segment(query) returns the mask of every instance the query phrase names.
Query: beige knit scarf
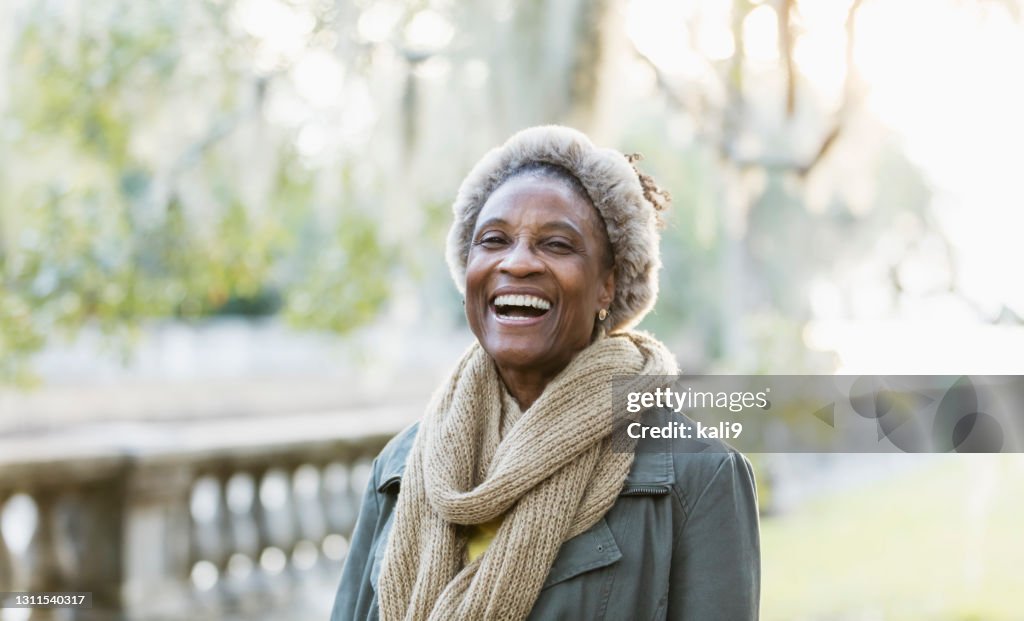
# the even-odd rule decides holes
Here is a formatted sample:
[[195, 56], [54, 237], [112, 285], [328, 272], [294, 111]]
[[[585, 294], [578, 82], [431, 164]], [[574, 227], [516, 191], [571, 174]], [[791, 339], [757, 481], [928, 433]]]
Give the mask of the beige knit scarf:
[[[661, 343], [644, 333], [631, 332], [600, 338], [577, 355], [525, 413], [501, 404], [505, 390], [492, 360], [477, 343], [466, 352], [451, 376], [434, 397], [424, 417], [408, 459], [379, 580], [380, 614], [384, 621], [523, 619], [529, 614], [562, 543], [588, 529], [612, 507], [632, 463], [633, 453], [611, 450], [613, 377], [626, 374], [669, 375], [677, 371], [673, 356]], [[466, 565], [467, 526], [490, 521], [504, 515], [496, 536], [483, 555]]]

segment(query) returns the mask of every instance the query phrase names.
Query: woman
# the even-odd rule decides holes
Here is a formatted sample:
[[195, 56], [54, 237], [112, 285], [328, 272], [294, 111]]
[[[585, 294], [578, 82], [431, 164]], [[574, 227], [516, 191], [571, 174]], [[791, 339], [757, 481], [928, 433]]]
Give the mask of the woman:
[[448, 260], [457, 286], [465, 295], [465, 314], [477, 340], [433, 398], [422, 420], [393, 439], [375, 461], [336, 599], [332, 619], [638, 619], [741, 620], [758, 618], [759, 542], [755, 488], [749, 462], [726, 446], [707, 454], [625, 452], [613, 450], [611, 386], [614, 376], [676, 374], [674, 357], [652, 336], [630, 330], [653, 305], [657, 294], [659, 213], [669, 198], [619, 152], [595, 147], [581, 132], [550, 125], [522, 131], [483, 157], [463, 183], [453, 207], [455, 218], [448, 240]]

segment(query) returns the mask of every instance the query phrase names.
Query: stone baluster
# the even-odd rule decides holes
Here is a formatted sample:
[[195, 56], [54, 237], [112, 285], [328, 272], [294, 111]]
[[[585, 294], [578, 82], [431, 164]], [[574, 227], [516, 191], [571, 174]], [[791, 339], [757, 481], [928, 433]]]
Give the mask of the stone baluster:
[[260, 488], [269, 468], [268, 464], [260, 464], [250, 469], [251, 485], [251, 492], [250, 505], [245, 515], [244, 521], [247, 531], [246, 544], [249, 549], [252, 567], [249, 583], [253, 594], [253, 601], [271, 607], [277, 592], [277, 585], [276, 576], [268, 573], [263, 569], [261, 562], [263, 553], [271, 544], [266, 523], [269, 518], [260, 499]]
[[211, 614], [221, 614], [227, 610], [227, 599], [223, 589], [223, 576], [222, 569], [226, 562], [227, 554], [226, 549], [228, 544], [223, 539], [219, 522], [221, 511], [220, 500], [221, 492], [217, 478], [204, 472], [194, 477], [190, 495], [190, 538], [188, 542], [190, 574], [194, 589], [193, 593], [199, 606]]
[[27, 590], [45, 592], [61, 590], [62, 581], [61, 577], [54, 533], [56, 494], [54, 490], [43, 488], [37, 488], [32, 494], [37, 510], [37, 517], [34, 535], [28, 552], [31, 558], [31, 576]]
[[326, 508], [325, 512], [328, 517], [328, 525], [332, 533], [340, 534], [348, 541], [357, 514], [350, 500], [351, 472], [350, 464], [335, 461], [328, 465], [324, 471], [325, 487], [327, 491], [325, 500]]
[[[13, 591], [14, 567], [11, 555], [4, 536], [2, 528], [0, 528], [0, 591]], [[2, 519], [9, 495], [6, 491], [0, 491], [0, 521]]]
[[84, 578], [83, 563], [85, 552], [84, 548], [89, 539], [86, 533], [94, 521], [90, 508], [85, 499], [92, 495], [92, 486], [83, 485], [81, 489], [73, 487], [61, 491], [53, 509], [53, 534], [55, 541], [54, 545], [61, 582], [65, 587], [82, 584]]
[[233, 529], [231, 512], [228, 501], [228, 484], [232, 474], [232, 470], [226, 466], [220, 464], [211, 475], [216, 484], [216, 496], [215, 513], [211, 530], [218, 544], [215, 555], [209, 559], [217, 568], [219, 577], [217, 584], [217, 590], [223, 607], [228, 610], [235, 609], [241, 600], [240, 594], [229, 579], [229, 562], [236, 548], [236, 543]]
[[324, 526], [324, 535], [319, 542], [321, 549], [324, 569], [329, 572], [333, 572], [341, 559], [341, 551], [338, 539], [341, 535], [335, 528], [335, 519], [332, 515], [332, 503], [331, 474], [332, 462], [323, 462], [318, 465], [319, 478], [316, 500], [318, 504], [318, 509], [323, 518]]
[[252, 476], [244, 472], [235, 472], [226, 478], [224, 485], [224, 493], [231, 551], [223, 576], [224, 586], [230, 590], [235, 608], [245, 618], [249, 618], [257, 614], [265, 605], [263, 577], [257, 566], [261, 549], [258, 530], [254, 516], [254, 508], [256, 504], [256, 493]]
[[193, 604], [189, 580], [192, 567], [190, 556], [190, 496], [194, 474], [190, 463], [170, 460], [162, 463], [135, 466], [126, 473], [126, 481], [112, 490], [115, 499], [120, 494], [120, 503], [111, 498], [103, 502], [103, 518], [116, 525], [115, 541], [122, 542], [123, 552], [117, 547], [117, 556], [123, 560], [123, 585], [114, 585], [121, 592], [128, 612], [143, 610], [167, 618], [189, 618]]
[[260, 491], [267, 474], [269, 467], [265, 466], [261, 466], [253, 469], [253, 498], [251, 511], [256, 528], [257, 542], [257, 548], [254, 557], [254, 561], [258, 566], [260, 562], [260, 558], [264, 550], [272, 544], [269, 536], [268, 517], [268, 513], [265, 509], [260, 496]]
[[284, 570], [284, 577], [288, 582], [289, 589], [293, 590], [301, 581], [295, 562], [296, 547], [301, 537], [300, 524], [294, 486], [295, 474], [298, 464], [290, 462], [282, 465], [279, 487], [284, 496], [284, 502], [279, 511], [280, 515], [279, 529], [280, 545], [285, 554], [286, 562]]
[[291, 483], [291, 470], [279, 467], [272, 471], [274, 476], [269, 482], [265, 480], [264, 485], [272, 484], [267, 490], [260, 490], [268, 492], [267, 499], [272, 504], [270, 508], [273, 514], [274, 518], [270, 523], [272, 527], [271, 534], [274, 545], [288, 554], [292, 551], [296, 538], [295, 523], [295, 518], [293, 510], [293, 499]]
[[283, 499], [278, 497], [281, 491], [279, 486], [281, 471], [276, 468], [260, 469], [255, 481], [254, 515], [259, 535], [260, 553], [256, 561], [259, 567], [259, 572], [266, 596], [274, 603], [281, 603], [287, 600], [290, 590], [290, 585], [285, 570], [287, 563], [286, 548], [289, 537], [285, 534], [281, 520], [280, 503]]
[[122, 609], [123, 556], [125, 483], [123, 471], [119, 470], [110, 477], [87, 483], [62, 493], [56, 512], [55, 532], [64, 590], [88, 592], [93, 593], [93, 606], [94, 610], [117, 611]]
[[[60, 578], [53, 534], [53, 508], [55, 500], [52, 491], [36, 488], [29, 490], [27, 496], [35, 510], [35, 518], [30, 539], [21, 560], [24, 576], [15, 590], [34, 591], [60, 591]], [[52, 612], [46, 609], [30, 609], [26, 618], [32, 621], [47, 621], [52, 618]]]
[[310, 598], [317, 578], [320, 574], [316, 570], [321, 558], [319, 541], [323, 538], [323, 522], [316, 496], [320, 474], [313, 465], [296, 459], [290, 465], [286, 482], [288, 491], [287, 511], [292, 525], [288, 568], [293, 596], [302, 599], [301, 593], [306, 592]]
[[253, 561], [257, 562], [261, 550], [260, 539], [255, 517], [255, 510], [257, 502], [257, 494], [255, 481], [251, 474], [244, 472], [236, 472], [229, 477], [226, 484], [226, 498], [228, 512], [231, 518], [230, 523], [233, 555], [240, 554]]
[[297, 469], [293, 478], [295, 504], [302, 549], [296, 549], [297, 560], [308, 559], [309, 565], [299, 569], [323, 569], [323, 559], [322, 544], [327, 532], [326, 519], [322, 497], [322, 469], [316, 465], [307, 463]]

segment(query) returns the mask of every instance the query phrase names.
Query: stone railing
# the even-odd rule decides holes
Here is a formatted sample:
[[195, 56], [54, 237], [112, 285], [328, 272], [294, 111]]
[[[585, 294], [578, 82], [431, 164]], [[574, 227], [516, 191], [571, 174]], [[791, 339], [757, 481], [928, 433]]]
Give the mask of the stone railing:
[[203, 619], [328, 619], [330, 606], [373, 457], [417, 413], [391, 410], [283, 417], [246, 417], [182, 423], [97, 424], [51, 433], [0, 437], [0, 592], [92, 592], [92, 610], [0, 609], [0, 621], [48, 619], [98, 620]]

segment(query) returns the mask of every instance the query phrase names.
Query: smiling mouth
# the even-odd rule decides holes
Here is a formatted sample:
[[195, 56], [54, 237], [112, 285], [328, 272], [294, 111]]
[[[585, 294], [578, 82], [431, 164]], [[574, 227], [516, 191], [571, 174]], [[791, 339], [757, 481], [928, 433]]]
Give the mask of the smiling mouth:
[[499, 295], [492, 304], [496, 315], [501, 320], [526, 322], [546, 315], [551, 310], [551, 303], [544, 299], [533, 295]]

